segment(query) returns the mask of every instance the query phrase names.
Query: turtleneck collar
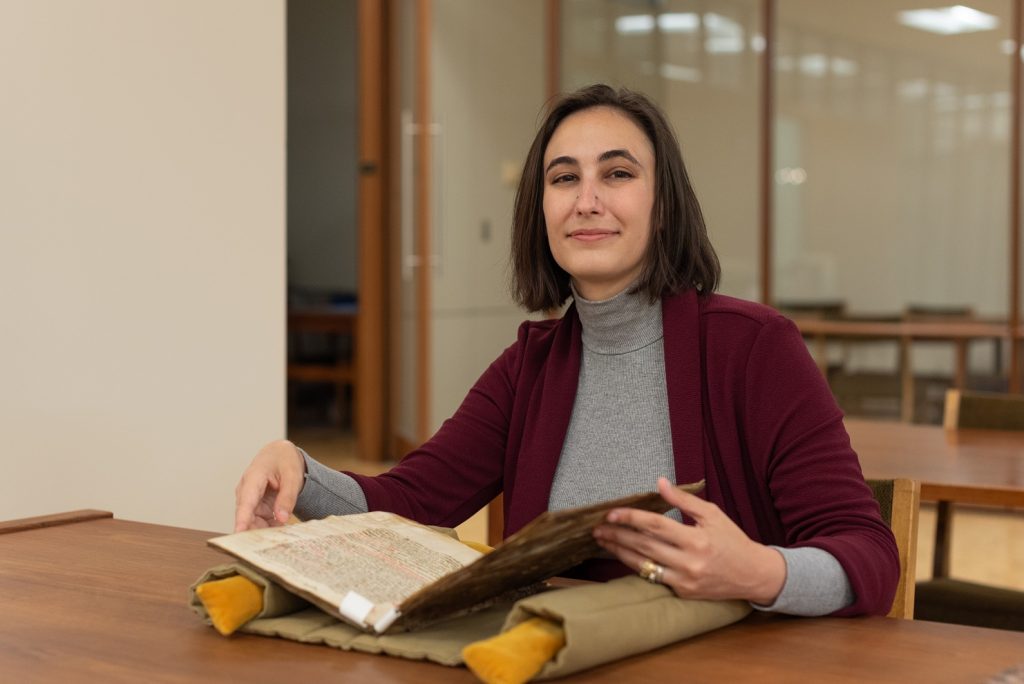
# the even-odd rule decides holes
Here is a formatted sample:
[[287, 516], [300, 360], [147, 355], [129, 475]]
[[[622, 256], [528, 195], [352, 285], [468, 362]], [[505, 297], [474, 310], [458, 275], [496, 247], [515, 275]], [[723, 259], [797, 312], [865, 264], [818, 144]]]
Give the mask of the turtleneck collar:
[[659, 341], [663, 336], [661, 300], [649, 304], [645, 293], [630, 293], [631, 285], [608, 300], [596, 301], [584, 299], [572, 286], [572, 291], [578, 315], [582, 325], [582, 342], [589, 351], [607, 355], [629, 353]]

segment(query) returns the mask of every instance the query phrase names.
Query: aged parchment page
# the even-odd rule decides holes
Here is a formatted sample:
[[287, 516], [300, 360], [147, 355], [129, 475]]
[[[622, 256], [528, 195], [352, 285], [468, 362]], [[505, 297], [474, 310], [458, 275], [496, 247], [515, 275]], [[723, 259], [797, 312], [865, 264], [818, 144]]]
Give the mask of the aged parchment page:
[[[477, 560], [482, 555], [449, 536], [390, 513], [372, 512], [358, 515], [336, 516], [294, 525], [254, 530], [210, 539], [209, 543], [249, 563], [331, 614], [356, 623], [361, 628], [370, 627], [393, 606], [436, 580]], [[345, 614], [342, 605], [352, 592], [368, 602], [371, 610], [364, 615]]]

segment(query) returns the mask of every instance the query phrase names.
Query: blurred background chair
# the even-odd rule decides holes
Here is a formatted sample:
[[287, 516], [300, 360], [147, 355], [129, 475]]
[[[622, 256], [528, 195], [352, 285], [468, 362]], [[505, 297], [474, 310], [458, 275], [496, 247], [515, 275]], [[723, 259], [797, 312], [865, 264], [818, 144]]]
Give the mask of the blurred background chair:
[[[898, 419], [900, 414], [901, 380], [899, 362], [900, 349], [898, 337], [892, 336], [875, 338], [854, 334], [829, 333], [825, 334], [804, 334], [812, 347], [816, 360], [842, 410], [848, 415], [885, 419]], [[779, 299], [775, 307], [784, 315], [800, 323], [804, 321], [839, 321], [847, 323], [897, 323], [903, 320], [902, 314], [875, 314], [854, 313], [848, 310], [845, 300], [824, 298], [820, 299]]]
[[353, 294], [310, 295], [306, 293], [303, 298], [290, 293], [288, 312], [288, 418], [289, 428], [326, 424], [350, 430], [352, 426], [352, 407], [356, 392], [356, 365], [355, 331], [358, 314], [358, 303]]
[[[910, 366], [907, 370], [909, 376], [903, 382], [913, 382], [912, 403], [907, 409], [913, 417], [913, 422], [938, 424], [943, 414], [943, 404], [945, 393], [949, 388], [962, 388], [967, 386], [967, 368], [968, 340], [918, 340], [913, 341], [914, 349], [913, 359], [909, 353], [907, 357]], [[977, 320], [974, 308], [967, 306], [910, 303], [904, 307], [902, 320], [908, 322], [956, 323]], [[948, 354], [951, 349], [953, 353], [952, 368]]]
[[1001, 393], [969, 391], [951, 389], [946, 392], [943, 424], [946, 429], [975, 429], [1024, 431], [1024, 395], [1014, 395]]
[[823, 299], [819, 300], [780, 300], [776, 303], [776, 307], [780, 312], [789, 317], [817, 318], [833, 320], [842, 319], [845, 314], [845, 301], [841, 299]]
[[[952, 502], [938, 502], [933, 579], [917, 583], [914, 610], [916, 619], [1024, 631], [1024, 592], [956, 579], [949, 577], [949, 542], [953, 511]], [[1024, 396], [953, 390], [949, 390], [946, 395], [943, 425], [948, 429], [983, 429], [1024, 430]]]
[[911, 620], [914, 616], [915, 602], [915, 585], [920, 488], [918, 482], [910, 479], [893, 479], [891, 480], [868, 480], [868, 484], [879, 504], [882, 518], [892, 529], [898, 547], [900, 563], [900, 578], [895, 598], [888, 616]]

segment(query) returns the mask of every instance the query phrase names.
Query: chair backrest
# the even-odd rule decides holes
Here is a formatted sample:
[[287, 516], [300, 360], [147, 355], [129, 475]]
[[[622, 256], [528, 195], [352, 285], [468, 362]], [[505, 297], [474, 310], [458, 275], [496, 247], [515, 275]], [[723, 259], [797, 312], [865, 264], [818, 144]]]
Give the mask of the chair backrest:
[[913, 321], [961, 321], [975, 319], [975, 313], [972, 307], [966, 306], [922, 305], [911, 304], [905, 307], [903, 314], [904, 320]]
[[837, 299], [824, 299], [822, 300], [780, 300], [775, 303], [775, 307], [786, 316], [802, 318], [825, 319], [842, 319], [845, 313], [845, 301]]
[[1024, 430], [1024, 395], [967, 391], [951, 389], [946, 392], [943, 426], [948, 429]]
[[896, 595], [888, 616], [909, 619], [913, 618], [916, 577], [917, 537], [920, 496], [920, 490], [918, 481], [903, 478], [887, 480], [867, 480], [880, 507], [883, 520], [888, 523], [893, 532], [899, 553], [900, 567], [900, 577]]

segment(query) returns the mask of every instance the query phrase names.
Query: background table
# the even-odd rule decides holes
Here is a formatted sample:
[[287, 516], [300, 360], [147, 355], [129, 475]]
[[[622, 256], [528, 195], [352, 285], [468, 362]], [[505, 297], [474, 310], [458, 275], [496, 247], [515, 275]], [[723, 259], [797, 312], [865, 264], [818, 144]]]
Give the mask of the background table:
[[938, 426], [915, 425], [903, 423], [848, 419], [845, 423], [865, 474], [869, 478], [909, 477], [921, 482], [921, 498], [925, 501], [952, 501], [971, 504], [1024, 508], [1024, 432], [976, 430], [947, 430]]
[[914, 378], [911, 361], [911, 345], [916, 341], [948, 342], [955, 346], [954, 388], [964, 389], [967, 375], [967, 344], [974, 340], [992, 340], [996, 342], [997, 356], [1001, 340], [1010, 338], [1011, 330], [1006, 322], [979, 320], [948, 321], [930, 320], [885, 321], [862, 319], [829, 319], [796, 316], [792, 318], [804, 337], [815, 340], [815, 357], [823, 373], [827, 377], [828, 354], [827, 349], [829, 340], [844, 341], [870, 341], [889, 340], [898, 343], [899, 355], [898, 367], [901, 380], [901, 420], [912, 423], [915, 402]]
[[[284, 681], [475, 682], [467, 670], [246, 635], [222, 638], [187, 607], [187, 588], [205, 569], [227, 558], [204, 545], [211, 533], [118, 520], [90, 511], [84, 515], [0, 525], [0, 671], [5, 681], [130, 682], [280, 682]], [[647, 654], [615, 663], [567, 680], [603, 682], [714, 682], [737, 681], [781, 682], [802, 679], [817, 682], [980, 682], [1024, 660], [1024, 633], [882, 618], [834, 619], [788, 619], [757, 615], [736, 625]]]
[[1024, 509], [1024, 432], [977, 430], [947, 430], [941, 427], [889, 422], [847, 419], [845, 423], [853, 446], [858, 454], [865, 477], [879, 479], [905, 477], [920, 481], [921, 500], [938, 503], [936, 541], [933, 565], [933, 577], [948, 577], [953, 505], [958, 503]]

